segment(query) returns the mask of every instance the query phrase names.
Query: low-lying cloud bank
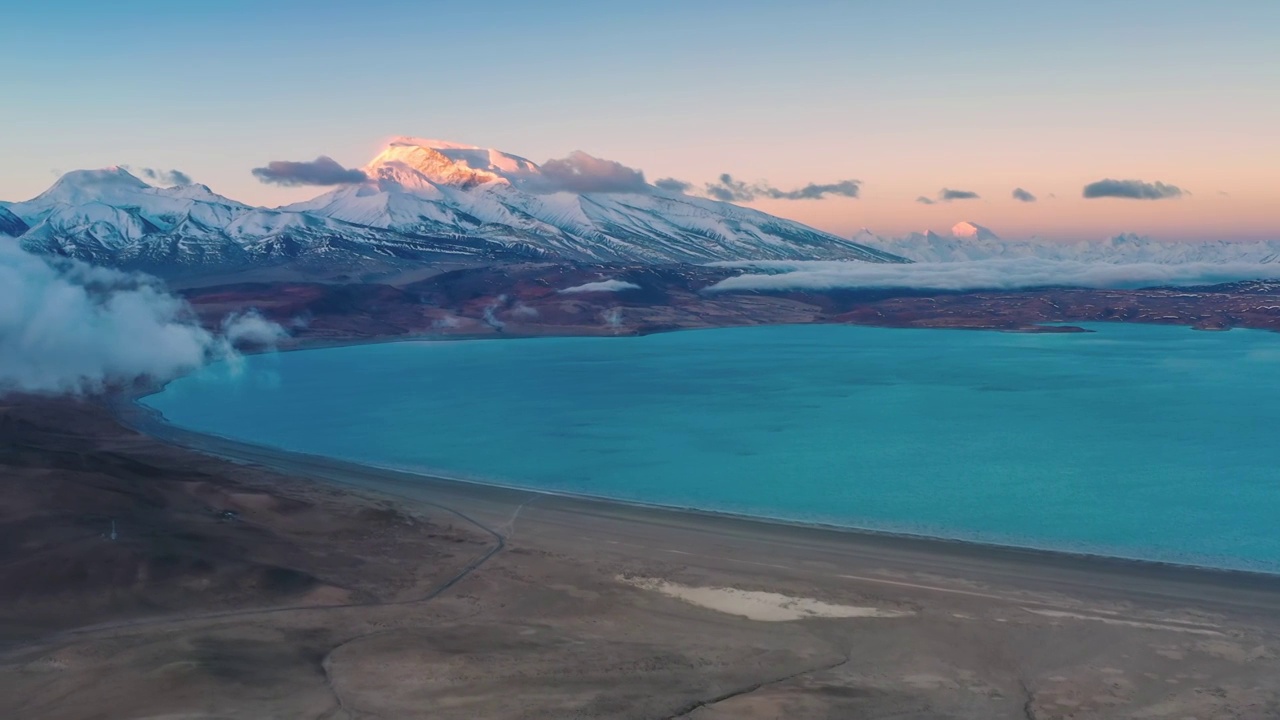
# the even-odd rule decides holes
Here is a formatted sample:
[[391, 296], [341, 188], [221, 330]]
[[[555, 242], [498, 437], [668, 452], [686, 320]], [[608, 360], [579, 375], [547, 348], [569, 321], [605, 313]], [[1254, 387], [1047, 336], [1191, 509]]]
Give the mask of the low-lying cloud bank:
[[1243, 280], [1280, 280], [1280, 266], [1249, 263], [1120, 264], [1046, 260], [1035, 258], [1021, 258], [962, 262], [884, 264], [849, 261], [779, 261], [714, 263], [721, 267], [737, 267], [749, 271], [742, 275], [726, 279], [707, 289], [712, 292], [906, 288], [955, 291], [978, 290], [1009, 290], [1051, 286], [1063, 286], [1114, 289], [1160, 286], [1191, 286]]
[[587, 283], [558, 291], [563, 294], [591, 293], [592, 292], [616, 292], [641, 289], [636, 283], [614, 279], [605, 280]]
[[0, 395], [10, 392], [72, 393], [93, 392], [115, 383], [128, 383], [141, 378], [166, 380], [216, 359], [235, 358], [237, 344], [271, 345], [284, 335], [282, 328], [253, 313], [227, 319], [219, 335], [200, 327], [186, 303], [166, 292], [156, 279], [64, 260], [48, 259], [28, 253], [11, 242], [0, 242]]

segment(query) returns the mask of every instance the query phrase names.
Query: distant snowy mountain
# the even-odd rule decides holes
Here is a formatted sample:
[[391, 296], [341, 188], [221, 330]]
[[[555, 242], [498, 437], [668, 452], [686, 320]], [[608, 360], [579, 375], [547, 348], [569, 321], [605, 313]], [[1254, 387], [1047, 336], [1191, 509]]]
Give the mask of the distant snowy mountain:
[[856, 242], [919, 262], [957, 262], [996, 259], [1031, 258], [1060, 261], [1125, 264], [1142, 263], [1169, 264], [1198, 263], [1250, 263], [1263, 264], [1280, 262], [1280, 241], [1236, 242], [1228, 241], [1178, 242], [1156, 240], [1133, 234], [1123, 234], [1108, 239], [1067, 242], [1034, 239], [1021, 241], [1002, 240], [994, 232], [973, 223], [961, 222], [954, 227], [950, 236], [943, 236], [933, 232], [915, 233], [899, 238], [885, 238], [864, 230], [853, 236]]
[[951, 230], [952, 237], [978, 241], [995, 241], [1000, 239], [994, 232], [987, 228], [968, 221], [964, 221], [957, 223]]
[[429, 234], [454, 234], [540, 248], [561, 258], [592, 261], [693, 262], [733, 259], [848, 259], [880, 262], [900, 259], [798, 223], [735, 205], [664, 191], [650, 185], [637, 192], [558, 192], [539, 166], [529, 160], [496, 150], [434, 140], [396, 138], [363, 169], [369, 181], [342, 187], [312, 200], [283, 208], [380, 228]]
[[589, 261], [689, 262], [743, 259], [843, 259], [899, 263], [903, 259], [797, 223], [734, 205], [667, 192], [645, 184], [631, 192], [583, 193], [560, 191], [537, 164], [503, 152], [452, 143], [402, 138], [393, 141], [364, 170], [368, 181], [340, 187], [313, 200], [275, 209], [252, 207], [217, 194], [201, 184], [156, 188], [119, 167], [68, 172], [44, 193], [26, 202], [0, 203], [0, 233], [15, 237], [31, 251], [72, 257], [100, 264], [140, 268], [163, 274], [207, 268], [252, 267], [298, 261], [357, 264], [370, 258], [411, 263], [437, 260], [558, 259]]

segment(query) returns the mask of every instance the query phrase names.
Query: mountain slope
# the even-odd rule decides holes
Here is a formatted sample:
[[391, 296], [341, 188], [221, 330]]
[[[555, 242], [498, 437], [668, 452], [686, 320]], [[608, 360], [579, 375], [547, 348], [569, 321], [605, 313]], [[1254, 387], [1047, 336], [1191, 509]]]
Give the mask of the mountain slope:
[[0, 235], [3, 235], [16, 238], [29, 230], [27, 224], [19, 217], [3, 207], [0, 207]]
[[570, 192], [558, 189], [555, 180], [529, 160], [495, 150], [431, 140], [398, 137], [364, 168], [368, 182], [345, 186], [314, 199], [283, 208], [391, 230], [437, 234], [456, 234], [539, 248], [566, 259], [593, 261], [689, 262], [732, 259], [851, 259], [878, 262], [900, 260], [888, 254], [797, 223], [750, 209], [644, 186], [632, 192]]

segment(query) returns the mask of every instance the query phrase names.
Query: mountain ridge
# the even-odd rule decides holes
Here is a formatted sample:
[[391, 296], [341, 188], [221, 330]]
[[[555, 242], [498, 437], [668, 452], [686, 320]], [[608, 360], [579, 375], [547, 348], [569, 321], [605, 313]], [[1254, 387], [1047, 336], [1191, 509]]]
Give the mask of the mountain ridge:
[[151, 186], [121, 166], [67, 172], [43, 193], [27, 201], [0, 204], [0, 231], [15, 237], [28, 250], [156, 272], [257, 266], [304, 261], [322, 265], [328, 261], [356, 264], [368, 259], [409, 264], [447, 258], [477, 262], [504, 259], [554, 259], [581, 262], [700, 262], [730, 259], [839, 259], [903, 263], [901, 258], [807, 226], [736, 205], [663, 191], [646, 183], [629, 192], [577, 192], [555, 187], [553, 175], [531, 161], [509, 153], [462, 144], [402, 137], [394, 139], [363, 169], [364, 181], [342, 185], [309, 201], [276, 208], [255, 207], [220, 195], [203, 185]]

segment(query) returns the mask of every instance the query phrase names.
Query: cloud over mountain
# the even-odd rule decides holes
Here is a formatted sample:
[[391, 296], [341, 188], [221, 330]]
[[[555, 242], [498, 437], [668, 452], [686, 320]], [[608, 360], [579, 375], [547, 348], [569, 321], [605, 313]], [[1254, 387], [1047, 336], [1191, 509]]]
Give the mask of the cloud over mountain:
[[1177, 198], [1181, 197], [1185, 191], [1176, 186], [1157, 181], [1152, 183], [1134, 179], [1120, 180], [1108, 178], [1088, 184], [1083, 189], [1083, 197], [1087, 199], [1106, 198], [1153, 200]]
[[810, 183], [796, 190], [784, 191], [764, 182], [750, 184], [733, 178], [730, 174], [724, 173], [714, 182], [705, 184], [705, 193], [713, 199], [725, 202], [746, 202], [761, 198], [788, 200], [820, 199], [827, 195], [833, 195], [856, 198], [859, 196], [860, 180], [845, 180], [826, 184]]
[[682, 181], [675, 178], [664, 178], [654, 181], [654, 186], [662, 190], [673, 192], [684, 193], [692, 189], [694, 184], [688, 182]]
[[189, 175], [179, 170], [175, 169], [164, 170], [146, 167], [140, 168], [131, 168], [143, 177], [156, 183], [163, 186], [190, 185], [193, 181]]
[[326, 156], [320, 156], [312, 161], [271, 161], [264, 167], [255, 168], [251, 171], [261, 182], [286, 186], [328, 186], [360, 183], [368, 178], [360, 169], [348, 169]]
[[648, 187], [642, 171], [634, 169], [615, 161], [598, 158], [581, 151], [574, 151], [564, 158], [548, 160], [540, 166], [540, 173], [529, 182], [529, 189], [538, 192], [612, 193], [633, 193], [646, 192]]

